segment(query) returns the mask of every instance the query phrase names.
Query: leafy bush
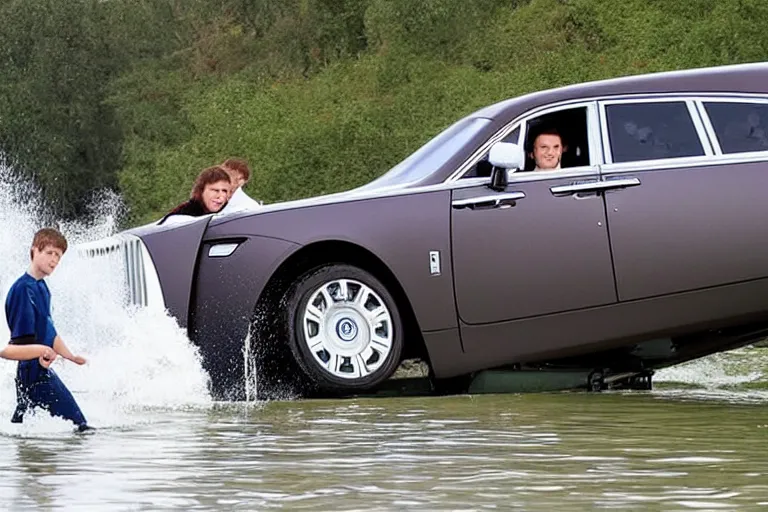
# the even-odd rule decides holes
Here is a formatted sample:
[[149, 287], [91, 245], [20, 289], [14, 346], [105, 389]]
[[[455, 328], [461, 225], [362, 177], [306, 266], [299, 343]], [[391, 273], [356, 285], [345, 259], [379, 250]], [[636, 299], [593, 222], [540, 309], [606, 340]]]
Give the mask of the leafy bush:
[[38, 179], [59, 211], [77, 214], [88, 191], [103, 186], [119, 188], [131, 208], [130, 223], [147, 222], [186, 198], [197, 171], [233, 155], [249, 159], [255, 173], [246, 191], [268, 202], [335, 192], [361, 185], [389, 169], [457, 118], [487, 104], [530, 91], [589, 80], [646, 72], [763, 60], [768, 52], [768, 4], [759, 0], [512, 0], [134, 0], [69, 0], [10, 0], [0, 5], [5, 29], [0, 35], [0, 148]]

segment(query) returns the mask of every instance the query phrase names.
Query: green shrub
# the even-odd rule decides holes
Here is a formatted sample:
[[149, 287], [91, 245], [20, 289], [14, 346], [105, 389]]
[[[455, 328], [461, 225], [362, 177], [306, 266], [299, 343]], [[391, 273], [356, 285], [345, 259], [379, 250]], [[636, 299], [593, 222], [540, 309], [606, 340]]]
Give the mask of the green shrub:
[[419, 0], [136, 0], [70, 0], [11, 0], [0, 5], [4, 28], [0, 40], [0, 148], [25, 171], [38, 177], [51, 203], [62, 212], [78, 213], [89, 190], [105, 186], [119, 189], [130, 207], [129, 223], [152, 221], [188, 196], [194, 176], [202, 169], [233, 155], [247, 158], [255, 171], [246, 191], [267, 203], [335, 192], [359, 186], [382, 174], [456, 119], [480, 107], [521, 93], [583, 81], [646, 72], [764, 60], [768, 51], [768, 4], [760, 0]]

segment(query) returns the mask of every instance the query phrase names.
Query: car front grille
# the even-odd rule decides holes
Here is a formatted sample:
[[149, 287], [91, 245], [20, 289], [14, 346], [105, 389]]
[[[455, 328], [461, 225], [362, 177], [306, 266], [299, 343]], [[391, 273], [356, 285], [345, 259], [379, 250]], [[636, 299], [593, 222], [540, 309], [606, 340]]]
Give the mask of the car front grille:
[[79, 244], [75, 247], [79, 257], [89, 259], [108, 259], [122, 267], [124, 283], [125, 301], [128, 305], [140, 307], [165, 307], [160, 283], [152, 259], [141, 239], [133, 235], [116, 235], [100, 240]]

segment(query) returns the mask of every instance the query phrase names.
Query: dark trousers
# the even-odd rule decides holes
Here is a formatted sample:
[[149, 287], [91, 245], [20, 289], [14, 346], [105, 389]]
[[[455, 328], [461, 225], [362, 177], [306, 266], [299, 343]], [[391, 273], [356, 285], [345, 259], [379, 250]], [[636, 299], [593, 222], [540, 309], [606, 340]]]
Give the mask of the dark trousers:
[[40, 368], [26, 368], [20, 367], [16, 378], [17, 406], [11, 421], [15, 423], [22, 423], [24, 414], [30, 409], [37, 407], [47, 410], [53, 416], [57, 416], [71, 421], [78, 426], [84, 426], [88, 423], [71, 393], [53, 370]]

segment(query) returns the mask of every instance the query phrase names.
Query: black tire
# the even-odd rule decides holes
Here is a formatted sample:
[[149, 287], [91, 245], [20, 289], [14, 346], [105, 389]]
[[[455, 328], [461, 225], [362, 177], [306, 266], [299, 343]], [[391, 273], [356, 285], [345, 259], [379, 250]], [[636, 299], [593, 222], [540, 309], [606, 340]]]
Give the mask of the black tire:
[[[300, 276], [287, 292], [285, 306], [285, 323], [288, 341], [293, 357], [314, 388], [335, 393], [353, 393], [373, 388], [390, 377], [399, 365], [403, 344], [403, 326], [400, 313], [392, 296], [383, 284], [370, 273], [360, 268], [346, 264], [330, 264], [311, 270]], [[376, 370], [369, 374], [358, 378], [349, 378], [339, 377], [328, 371], [316, 361], [306, 342], [302, 321], [303, 313], [312, 295], [322, 285], [338, 279], [349, 279], [358, 281], [371, 289], [381, 300], [388, 311], [391, 320], [392, 340], [389, 353], [385, 356], [384, 361]]]

